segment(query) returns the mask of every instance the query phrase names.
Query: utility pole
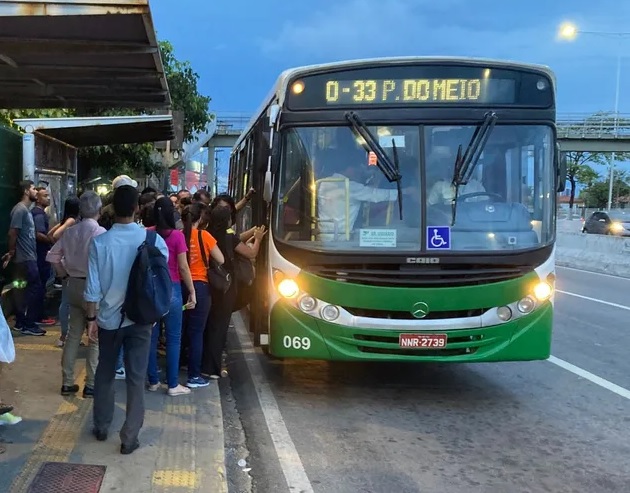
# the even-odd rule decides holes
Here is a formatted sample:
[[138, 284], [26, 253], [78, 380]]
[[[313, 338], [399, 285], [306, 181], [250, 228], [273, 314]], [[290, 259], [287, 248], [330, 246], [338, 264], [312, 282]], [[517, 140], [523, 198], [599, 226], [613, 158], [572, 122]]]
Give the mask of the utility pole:
[[213, 187], [212, 196], [215, 197], [218, 193], [218, 185], [219, 163], [219, 153], [224, 151], [222, 150], [224, 149], [215, 149], [215, 160], [214, 179], [214, 183], [208, 185]]

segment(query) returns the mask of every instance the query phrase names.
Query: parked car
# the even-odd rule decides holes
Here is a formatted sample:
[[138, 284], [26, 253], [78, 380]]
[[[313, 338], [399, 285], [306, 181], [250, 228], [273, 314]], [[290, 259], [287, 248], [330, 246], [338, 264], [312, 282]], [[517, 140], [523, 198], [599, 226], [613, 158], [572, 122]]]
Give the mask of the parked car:
[[592, 214], [584, 223], [582, 230], [583, 233], [612, 235], [623, 236], [630, 236], [630, 213], [628, 214], [617, 212], [609, 212], [599, 211]]

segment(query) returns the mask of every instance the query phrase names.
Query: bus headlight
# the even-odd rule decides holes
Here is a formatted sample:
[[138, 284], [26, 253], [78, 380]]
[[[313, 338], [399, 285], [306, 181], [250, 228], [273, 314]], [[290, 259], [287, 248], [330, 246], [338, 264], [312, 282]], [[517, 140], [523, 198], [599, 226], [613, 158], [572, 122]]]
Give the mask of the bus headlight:
[[540, 281], [533, 289], [533, 293], [536, 299], [541, 302], [547, 300], [551, 296], [552, 292], [552, 288], [550, 284], [544, 281]]
[[509, 321], [512, 317], [512, 313], [511, 309], [507, 306], [503, 306], [498, 308], [497, 309], [497, 315], [500, 320], [504, 322], [505, 322]]
[[321, 315], [323, 319], [329, 322], [333, 322], [335, 320], [340, 316], [340, 312], [337, 306], [331, 305], [325, 305], [321, 310]]
[[536, 301], [530, 296], [527, 296], [519, 301], [517, 304], [517, 307], [519, 311], [525, 314], [529, 313], [534, 309], [536, 305]]
[[300, 298], [299, 303], [298, 303], [301, 310], [305, 312], [309, 312], [313, 311], [316, 307], [317, 303], [316, 299], [309, 295], [305, 295]]
[[280, 295], [286, 298], [293, 298], [299, 293], [299, 288], [296, 282], [292, 279], [284, 279], [277, 284], [277, 289]]

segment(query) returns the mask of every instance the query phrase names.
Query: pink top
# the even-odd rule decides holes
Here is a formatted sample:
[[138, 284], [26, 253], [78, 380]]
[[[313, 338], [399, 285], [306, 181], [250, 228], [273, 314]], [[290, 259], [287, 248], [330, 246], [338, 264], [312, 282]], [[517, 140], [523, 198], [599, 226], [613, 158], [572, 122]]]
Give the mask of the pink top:
[[[188, 250], [183, 232], [176, 230], [172, 230], [169, 232], [165, 232], [165, 238], [163, 235], [163, 238], [169, 250], [169, 256], [168, 263], [170, 275], [173, 282], [180, 282], [181, 278], [179, 272], [178, 259], [178, 255], [182, 253], [186, 253]], [[145, 229], [156, 231], [156, 227], [150, 227]]]

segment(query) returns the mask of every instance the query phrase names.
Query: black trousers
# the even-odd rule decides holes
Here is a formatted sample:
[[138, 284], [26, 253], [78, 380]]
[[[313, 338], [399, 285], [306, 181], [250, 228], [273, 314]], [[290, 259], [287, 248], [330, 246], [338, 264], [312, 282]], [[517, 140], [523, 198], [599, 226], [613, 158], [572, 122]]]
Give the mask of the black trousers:
[[237, 291], [236, 283], [233, 283], [229, 290], [225, 293], [213, 289], [211, 294], [213, 302], [205, 329], [202, 362], [202, 373], [212, 375], [216, 375], [220, 376], [221, 372], [222, 358], [222, 354], [226, 344], [227, 334], [232, 314], [232, 311], [236, 301]]

